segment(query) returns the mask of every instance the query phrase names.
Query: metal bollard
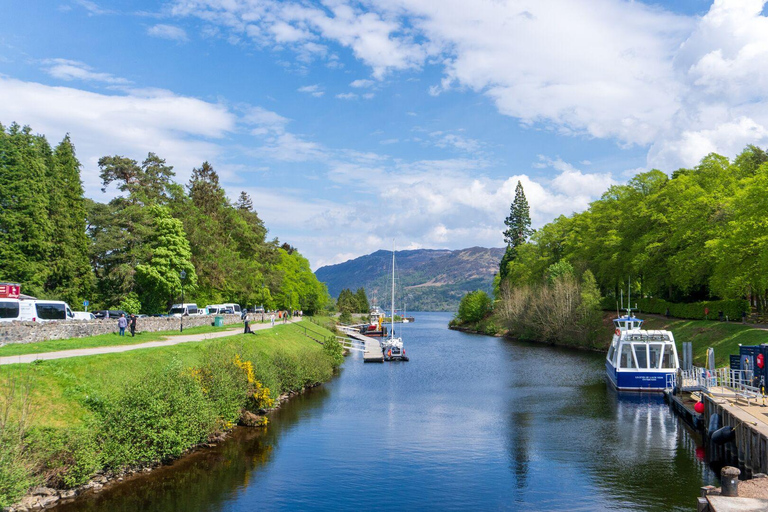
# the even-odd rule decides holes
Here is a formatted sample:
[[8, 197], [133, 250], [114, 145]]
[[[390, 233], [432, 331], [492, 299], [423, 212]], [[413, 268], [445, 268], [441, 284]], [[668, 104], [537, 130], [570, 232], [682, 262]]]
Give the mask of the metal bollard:
[[721, 496], [738, 497], [738, 487], [740, 471], [738, 468], [727, 466], [722, 468], [721, 473], [721, 479], [722, 485], [721, 492]]

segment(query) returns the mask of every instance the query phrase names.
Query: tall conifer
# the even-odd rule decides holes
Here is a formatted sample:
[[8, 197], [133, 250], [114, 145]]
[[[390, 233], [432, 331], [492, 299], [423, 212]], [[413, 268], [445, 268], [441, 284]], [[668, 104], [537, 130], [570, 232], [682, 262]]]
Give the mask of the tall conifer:
[[525, 242], [532, 233], [529, 207], [522, 184], [518, 181], [515, 191], [515, 197], [510, 208], [510, 214], [504, 221], [507, 228], [504, 232], [504, 240], [507, 244], [507, 248], [500, 264], [500, 276], [502, 279], [506, 277], [509, 263], [516, 257], [516, 249]]

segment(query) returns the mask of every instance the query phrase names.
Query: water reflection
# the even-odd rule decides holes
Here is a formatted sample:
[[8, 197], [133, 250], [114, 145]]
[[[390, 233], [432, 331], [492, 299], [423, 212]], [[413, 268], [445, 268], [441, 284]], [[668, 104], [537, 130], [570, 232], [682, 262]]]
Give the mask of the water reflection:
[[700, 486], [714, 481], [714, 475], [695, 453], [700, 440], [672, 415], [659, 395], [616, 394], [604, 381], [603, 355], [447, 331], [448, 314], [421, 314], [415, 322], [401, 327], [411, 362], [398, 364], [364, 365], [356, 354], [346, 362], [341, 377], [293, 401], [275, 414], [267, 431], [245, 430], [219, 448], [208, 450], [88, 500], [76, 502], [64, 510], [357, 510], [490, 509], [533, 510], [692, 510]]
[[215, 447], [201, 450], [150, 473], [132, 477], [117, 485], [108, 486], [102, 493], [88, 495], [56, 507], [57, 512], [82, 511], [102, 511], [131, 512], [142, 510], [187, 511], [222, 510], [228, 502], [236, 501], [241, 494], [262, 471], [266, 471], [282, 436], [296, 425], [303, 416], [322, 406], [328, 395], [328, 389], [316, 388], [293, 400], [273, 414], [273, 421], [266, 429], [237, 428], [225, 442]]

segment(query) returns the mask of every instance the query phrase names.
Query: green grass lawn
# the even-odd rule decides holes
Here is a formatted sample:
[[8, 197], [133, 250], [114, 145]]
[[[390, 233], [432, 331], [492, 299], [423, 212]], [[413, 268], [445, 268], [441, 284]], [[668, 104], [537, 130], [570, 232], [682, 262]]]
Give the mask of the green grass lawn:
[[21, 344], [11, 344], [0, 347], [0, 357], [41, 353], [65, 350], [120, 345], [128, 345], [161, 340], [166, 337], [171, 336], [210, 333], [244, 328], [242, 323], [234, 323], [222, 327], [204, 326], [187, 328], [181, 334], [178, 330], [141, 333], [132, 338], [128, 332], [122, 337], [116, 333], [112, 333], [80, 338], [72, 338]]
[[729, 323], [713, 321], [670, 319], [645, 315], [638, 315], [645, 320], [643, 328], [648, 329], [670, 330], [674, 335], [677, 346], [680, 352], [682, 342], [693, 342], [694, 365], [705, 366], [706, 350], [710, 347], [714, 348], [717, 367], [729, 365], [729, 354], [739, 354], [739, 344], [746, 345], [757, 345], [768, 342], [768, 330], [759, 329], [752, 326], [733, 322]]
[[[149, 369], [165, 365], [174, 357], [190, 368], [201, 361], [207, 348], [214, 344], [231, 344], [240, 348], [257, 365], [266, 358], [270, 358], [278, 351], [298, 355], [311, 351], [321, 351], [323, 346], [303, 336], [302, 330], [293, 325], [278, 325], [273, 329], [262, 330], [249, 335], [240, 334], [229, 337], [165, 347], [141, 349], [123, 353], [88, 356], [23, 364], [0, 366], [0, 392], [8, 381], [7, 377], [12, 374], [30, 379], [33, 408], [32, 424], [56, 427], [72, 426], [89, 418], [93, 415], [84, 404], [88, 398], [106, 396], [123, 386], [125, 381], [136, 378]], [[330, 336], [330, 332], [314, 324], [312, 328]]]

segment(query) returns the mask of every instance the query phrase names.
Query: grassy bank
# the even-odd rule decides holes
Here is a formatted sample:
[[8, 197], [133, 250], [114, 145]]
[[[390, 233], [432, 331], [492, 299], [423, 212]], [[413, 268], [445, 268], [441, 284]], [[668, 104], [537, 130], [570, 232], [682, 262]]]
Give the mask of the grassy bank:
[[212, 333], [230, 330], [243, 329], [243, 323], [235, 323], [220, 327], [216, 327], [208, 325], [188, 328], [181, 332], [177, 330], [138, 333], [135, 337], [131, 337], [129, 333], [122, 337], [115, 333], [110, 333], [86, 337], [43, 341], [34, 343], [15, 343], [0, 347], [0, 357], [49, 352], [85, 348], [91, 348], [107, 346], [128, 345], [157, 341], [173, 336]]
[[[243, 411], [259, 412], [270, 407], [280, 394], [301, 389], [330, 379], [342, 359], [340, 347], [336, 344], [321, 345], [305, 337], [296, 325], [282, 325], [250, 335], [241, 335], [168, 347], [0, 367], [0, 507], [12, 503], [32, 486], [42, 484], [61, 488], [81, 485], [99, 470], [118, 471], [127, 467], [155, 464], [178, 456], [188, 449], [226, 431], [240, 419]], [[319, 326], [312, 327], [329, 337], [332, 333]]]
[[715, 321], [670, 319], [662, 317], [646, 315], [638, 315], [645, 320], [644, 329], [657, 329], [670, 330], [674, 335], [679, 352], [682, 342], [692, 342], [694, 361], [695, 365], [704, 366], [706, 361], [706, 350], [710, 347], [714, 348], [717, 367], [729, 365], [729, 354], [739, 354], [738, 345], [756, 345], [768, 342], [768, 331], [749, 325], [732, 322], [728, 323]]

